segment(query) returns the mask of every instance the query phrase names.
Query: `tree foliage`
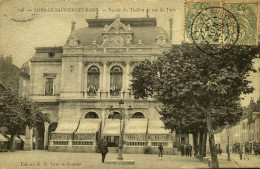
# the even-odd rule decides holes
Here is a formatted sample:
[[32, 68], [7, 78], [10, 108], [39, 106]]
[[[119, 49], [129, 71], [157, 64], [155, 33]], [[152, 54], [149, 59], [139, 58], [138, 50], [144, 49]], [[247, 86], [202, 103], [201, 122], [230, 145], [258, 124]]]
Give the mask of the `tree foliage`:
[[[250, 82], [247, 78], [250, 71], [256, 72], [252, 64], [252, 59], [256, 58], [256, 53], [259, 52], [259, 47], [249, 46], [236, 46], [229, 52], [218, 55], [209, 55], [198, 50], [194, 45], [186, 44], [174, 46], [155, 61], [151, 62], [147, 60], [136, 66], [133, 72], [132, 88], [136, 98], [146, 98], [151, 96], [163, 103], [161, 114], [164, 116], [163, 118], [166, 123], [166, 127], [172, 128], [177, 123], [167, 125], [167, 122], [172, 123], [173, 120], [168, 120], [172, 118], [180, 124], [185, 125], [193, 123], [197, 124], [199, 122], [205, 122], [205, 114], [201, 113], [204, 108], [209, 106], [212, 111], [212, 115], [214, 126], [223, 126], [227, 120], [231, 124], [235, 123], [242, 112], [240, 105], [240, 96], [243, 92], [245, 94], [253, 92], [253, 88], [249, 86]], [[193, 129], [193, 125], [190, 127], [183, 127]]]
[[44, 122], [48, 122], [50, 121], [48, 116], [47, 115], [42, 113], [38, 108], [36, 103], [29, 100], [25, 98], [19, 97], [19, 95], [13, 92], [9, 89], [1, 89], [0, 92], [0, 101], [1, 105], [0, 110], [0, 127], [7, 127], [10, 133], [13, 135], [17, 134], [27, 126], [30, 128], [39, 126], [43, 124]]
[[[192, 44], [174, 45], [170, 50], [165, 52], [163, 56], [152, 62], [147, 60], [134, 68], [133, 72], [132, 89], [136, 98], [146, 98], [151, 96], [162, 103], [162, 107], [160, 112], [166, 128], [175, 129], [184, 132], [193, 132], [205, 130], [209, 132], [210, 142], [212, 152], [214, 149], [214, 136], [212, 130], [218, 126], [222, 126], [227, 123], [232, 124], [236, 122], [242, 114], [242, 110], [240, 104], [240, 95], [250, 93], [254, 90], [250, 86], [250, 82], [247, 78], [250, 71], [257, 72], [253, 67], [253, 60], [259, 52], [259, 47], [254, 46], [242, 45], [236, 46], [228, 52], [217, 55], [211, 55], [201, 52]], [[213, 46], [209, 45], [210, 48], [219, 46]], [[218, 167], [217, 163], [214, 167]]]

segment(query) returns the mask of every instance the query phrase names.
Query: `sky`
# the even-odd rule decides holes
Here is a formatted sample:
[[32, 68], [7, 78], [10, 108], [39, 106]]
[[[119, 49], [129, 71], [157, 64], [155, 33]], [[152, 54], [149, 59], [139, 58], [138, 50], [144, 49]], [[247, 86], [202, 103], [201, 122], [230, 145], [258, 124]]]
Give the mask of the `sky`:
[[[146, 9], [149, 9], [149, 17], [153, 17], [157, 18], [157, 25], [169, 32], [169, 18], [173, 18], [173, 43], [176, 44], [183, 42], [184, 0], [119, 0], [39, 0], [0, 0], [0, 55], [8, 56], [12, 55], [14, 64], [20, 67], [32, 57], [35, 52], [35, 47], [60, 46], [64, 45], [71, 30], [71, 21], [76, 21], [76, 28], [86, 27], [87, 25], [86, 19], [94, 19], [96, 16], [96, 12], [90, 10], [98, 8], [100, 12], [99, 11], [98, 18], [114, 18], [118, 13], [123, 18], [146, 17]], [[253, 85], [256, 89], [253, 95], [248, 95], [242, 105], [247, 105], [252, 96], [255, 100], [260, 96], [260, 73], [257, 74], [253, 74], [249, 77], [253, 80]], [[83, 8], [85, 11], [73, 12], [61, 12], [53, 11], [61, 8]], [[255, 63], [256, 67], [260, 67], [259, 60]]]

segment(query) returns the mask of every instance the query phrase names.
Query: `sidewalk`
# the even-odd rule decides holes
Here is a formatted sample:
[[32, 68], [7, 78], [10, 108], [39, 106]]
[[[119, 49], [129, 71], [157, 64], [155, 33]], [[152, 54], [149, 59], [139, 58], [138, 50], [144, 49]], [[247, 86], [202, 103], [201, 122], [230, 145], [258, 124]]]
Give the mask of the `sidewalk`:
[[239, 154], [230, 154], [232, 162], [233, 160], [239, 168], [260, 168], [260, 158], [259, 154], [258, 156], [253, 155], [249, 155], [249, 160], [247, 159], [244, 160], [244, 156], [241, 161], [239, 155]]
[[222, 155], [218, 155], [219, 165], [220, 168], [260, 168], [260, 156], [249, 155], [249, 161], [248, 159], [244, 160], [245, 159], [240, 160], [239, 154], [235, 154], [231, 153], [230, 155], [231, 161], [227, 161], [227, 153], [222, 153]]
[[[10, 152], [0, 153], [0, 169], [123, 169], [121, 168], [128, 169], [171, 169], [178, 168], [176, 169], [185, 168], [189, 169], [192, 168], [208, 168], [208, 165], [203, 163], [197, 159], [193, 157], [182, 157], [179, 155], [165, 155], [162, 157], [158, 157], [158, 154], [123, 154], [124, 160], [134, 160], [136, 165], [130, 165], [124, 166], [111, 164], [101, 163], [101, 154], [97, 153], [83, 153], [61, 152], [52, 152], [36, 150], [34, 151], [24, 151]], [[114, 153], [108, 153], [105, 160], [116, 160], [118, 155]]]
[[239, 168], [239, 167], [233, 160], [232, 158], [231, 161], [227, 161], [227, 154], [225, 153], [220, 154], [222, 155], [218, 155], [219, 167], [222, 168]]

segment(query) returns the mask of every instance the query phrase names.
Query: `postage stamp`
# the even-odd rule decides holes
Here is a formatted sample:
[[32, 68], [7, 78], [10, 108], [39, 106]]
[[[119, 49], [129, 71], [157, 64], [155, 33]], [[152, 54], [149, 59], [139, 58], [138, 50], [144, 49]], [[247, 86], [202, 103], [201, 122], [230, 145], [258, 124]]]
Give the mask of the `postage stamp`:
[[[219, 54], [225, 52], [229, 50], [234, 46], [238, 39], [239, 35], [239, 24], [235, 16], [231, 12], [226, 9], [222, 7], [209, 7], [199, 12], [192, 22], [191, 31], [191, 37], [193, 41], [200, 50], [207, 53], [212, 55]], [[213, 44], [209, 47], [208, 44]]]

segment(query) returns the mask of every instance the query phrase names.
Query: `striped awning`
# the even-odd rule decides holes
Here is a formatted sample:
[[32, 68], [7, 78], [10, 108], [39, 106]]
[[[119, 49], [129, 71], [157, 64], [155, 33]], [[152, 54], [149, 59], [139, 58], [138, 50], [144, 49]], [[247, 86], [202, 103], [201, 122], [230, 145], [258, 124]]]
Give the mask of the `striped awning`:
[[148, 134], [169, 134], [170, 132], [170, 130], [163, 129], [165, 128], [163, 127], [164, 125], [162, 121], [160, 120], [156, 120], [158, 121], [149, 121], [148, 128]]
[[104, 129], [103, 131], [103, 135], [108, 136], [119, 136], [120, 134], [120, 120], [116, 119], [107, 119], [105, 123]]
[[9, 139], [5, 138], [1, 133], [0, 135], [0, 141], [5, 142], [9, 141], [7, 140]]
[[[21, 139], [15, 136], [15, 141], [20, 142], [21, 142]], [[11, 139], [11, 135], [5, 135], [10, 139]]]
[[146, 134], [147, 128], [147, 120], [145, 119], [131, 119], [127, 121], [125, 129], [124, 134]]
[[59, 119], [57, 128], [56, 129], [54, 132], [55, 133], [71, 133], [71, 134], [76, 131], [77, 128], [79, 124], [79, 119], [71, 119], [65, 118], [63, 119]]
[[81, 119], [80, 122], [79, 126], [76, 132], [75, 132], [76, 134], [85, 133], [95, 133], [99, 131], [100, 127], [101, 120], [99, 119]]
[[20, 139], [24, 142], [25, 142], [25, 135], [19, 135]]

